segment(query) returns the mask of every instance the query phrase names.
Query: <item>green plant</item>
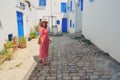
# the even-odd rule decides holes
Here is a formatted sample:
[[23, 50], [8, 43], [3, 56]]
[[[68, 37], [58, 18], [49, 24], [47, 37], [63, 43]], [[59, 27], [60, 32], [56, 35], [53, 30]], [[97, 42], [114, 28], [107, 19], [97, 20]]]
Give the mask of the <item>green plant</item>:
[[79, 42], [83, 42], [89, 45], [92, 45], [92, 42], [89, 40], [83, 37], [78, 36], [73, 39], [77, 39]]
[[0, 66], [6, 59], [6, 57], [4, 55], [0, 55]]
[[81, 41], [89, 45], [92, 45], [92, 42], [89, 40], [84, 38], [82, 39], [81, 40]]
[[18, 63], [20, 64], [15, 65], [15, 67], [18, 67], [22, 65], [22, 63]]
[[12, 56], [12, 53], [7, 53], [4, 55], [6, 58], [6, 60], [11, 60]]
[[39, 25], [35, 25], [34, 28], [36, 32], [39, 32]]
[[30, 38], [32, 39], [37, 37], [37, 35], [36, 31], [32, 31], [34, 32], [30, 32], [29, 37]]
[[10, 41], [6, 40], [5, 39], [4, 48], [12, 48], [13, 46], [13, 45]]
[[18, 47], [21, 48], [25, 48], [26, 46], [26, 37], [20, 37], [18, 40]]
[[3, 54], [7, 53], [6, 49], [4, 48], [0, 51], [0, 55], [5, 55]]
[[[0, 66], [4, 61], [9, 60], [11, 60], [12, 56], [12, 53], [8, 51], [6, 50], [8, 49], [3, 48], [1, 52], [0, 50]], [[12, 48], [7, 48], [10, 49]]]

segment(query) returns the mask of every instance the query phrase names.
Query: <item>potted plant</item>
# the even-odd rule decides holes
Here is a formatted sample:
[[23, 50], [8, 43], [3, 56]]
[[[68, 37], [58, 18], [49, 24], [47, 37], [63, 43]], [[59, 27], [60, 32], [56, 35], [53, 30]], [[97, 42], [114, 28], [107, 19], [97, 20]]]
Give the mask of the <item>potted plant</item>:
[[13, 45], [13, 52], [15, 52], [18, 48], [17, 38], [18, 37], [14, 36], [11, 41], [11, 42]]
[[26, 37], [20, 37], [18, 40], [18, 48], [26, 48]]
[[7, 52], [12, 53], [13, 53], [13, 43], [12, 45], [11, 41], [5, 40], [4, 47], [5, 48]]
[[2, 64], [6, 59], [6, 57], [4, 56], [6, 52], [5, 48], [1, 50], [0, 53], [0, 64]]

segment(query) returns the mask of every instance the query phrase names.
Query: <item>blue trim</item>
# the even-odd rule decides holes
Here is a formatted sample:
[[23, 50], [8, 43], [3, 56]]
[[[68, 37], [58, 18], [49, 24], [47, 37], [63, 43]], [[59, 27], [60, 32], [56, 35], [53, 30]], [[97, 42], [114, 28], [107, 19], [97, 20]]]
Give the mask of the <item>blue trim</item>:
[[58, 26], [60, 24], [60, 20], [57, 20], [56, 23]]
[[73, 23], [73, 27], [74, 29], [74, 25]]
[[72, 20], [70, 20], [70, 28], [72, 28]]
[[18, 30], [18, 36], [20, 37], [24, 37], [24, 31], [23, 18], [23, 13], [18, 11], [16, 11], [17, 16], [17, 20]]
[[83, 11], [83, 0], [81, 0], [81, 11]]
[[79, 0], [80, 8], [81, 11], [83, 11], [83, 0]]
[[39, 0], [39, 6], [46, 6], [46, 0]]
[[72, 0], [70, 2], [70, 11], [72, 11]]
[[89, 2], [93, 2], [95, 0], [89, 0]]
[[61, 4], [61, 12], [66, 13], [66, 4], [67, 3], [63, 2]]
[[62, 32], [67, 32], [67, 18], [62, 18]]

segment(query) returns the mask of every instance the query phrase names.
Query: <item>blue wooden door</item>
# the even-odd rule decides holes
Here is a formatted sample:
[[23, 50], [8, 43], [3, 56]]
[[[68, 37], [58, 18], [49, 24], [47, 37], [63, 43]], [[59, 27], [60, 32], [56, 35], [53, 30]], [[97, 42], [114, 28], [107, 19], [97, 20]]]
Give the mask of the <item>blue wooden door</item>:
[[62, 18], [62, 32], [67, 32], [67, 18]]
[[20, 37], [24, 37], [24, 33], [23, 20], [23, 13], [18, 11], [16, 12], [17, 16], [17, 20], [18, 32], [18, 36]]

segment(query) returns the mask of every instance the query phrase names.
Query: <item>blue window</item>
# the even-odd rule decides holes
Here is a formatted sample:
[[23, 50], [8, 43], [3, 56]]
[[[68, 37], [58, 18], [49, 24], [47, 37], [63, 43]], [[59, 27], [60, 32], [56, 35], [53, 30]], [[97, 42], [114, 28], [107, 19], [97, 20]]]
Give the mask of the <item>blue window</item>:
[[80, 8], [81, 11], [83, 11], [83, 0], [79, 0]]
[[39, 0], [39, 6], [46, 6], [46, 0]]
[[66, 13], [66, 3], [61, 3], [61, 12]]
[[72, 0], [70, 2], [70, 11], [72, 11]]
[[89, 2], [93, 2], [95, 0], [89, 0]]
[[60, 24], [60, 20], [57, 20], [56, 23], [58, 26]]
[[73, 27], [74, 29], [74, 25], [73, 23]]
[[8, 40], [11, 41], [13, 37], [13, 34], [8, 34]]
[[70, 20], [70, 27], [72, 27], [72, 20]]

